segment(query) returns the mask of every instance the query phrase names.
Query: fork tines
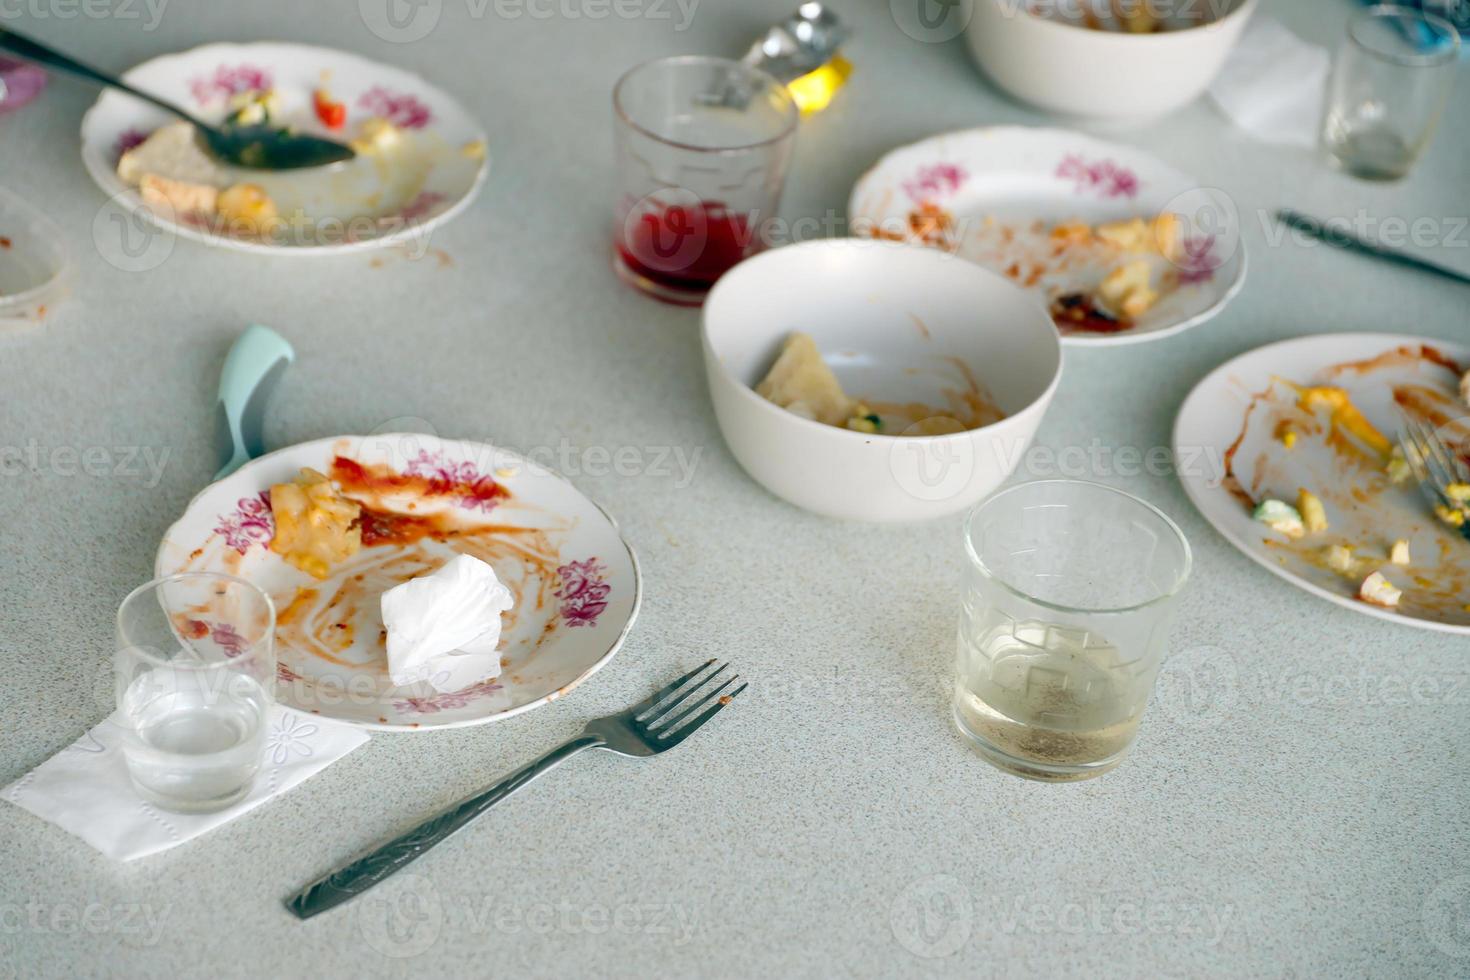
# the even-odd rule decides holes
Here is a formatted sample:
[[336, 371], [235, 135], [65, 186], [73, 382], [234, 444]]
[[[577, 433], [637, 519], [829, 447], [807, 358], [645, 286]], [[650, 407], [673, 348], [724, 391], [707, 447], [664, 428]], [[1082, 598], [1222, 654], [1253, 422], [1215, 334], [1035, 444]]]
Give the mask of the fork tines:
[[[657, 692], [634, 709], [632, 723], [647, 735], [662, 740], [680, 740], [705, 723], [748, 687], [744, 682], [732, 690], [730, 686], [739, 679], [738, 675], [727, 676], [719, 685], [711, 686], [711, 682], [724, 672], [728, 665], [711, 659]], [[696, 695], [702, 693], [702, 697], [689, 703]]]

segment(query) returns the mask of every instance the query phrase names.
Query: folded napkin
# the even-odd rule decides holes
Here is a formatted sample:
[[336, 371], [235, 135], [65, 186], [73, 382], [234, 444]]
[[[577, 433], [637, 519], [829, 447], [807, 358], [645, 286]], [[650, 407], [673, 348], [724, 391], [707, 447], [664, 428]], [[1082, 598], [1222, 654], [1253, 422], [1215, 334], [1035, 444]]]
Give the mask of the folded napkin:
[[1209, 89], [1210, 96], [1237, 126], [1265, 142], [1304, 146], [1315, 146], [1321, 122], [1325, 86], [1330, 60], [1327, 50], [1303, 41], [1277, 21], [1258, 13], [1254, 15]]
[[1, 791], [1, 797], [81, 838], [111, 859], [127, 861], [166, 850], [223, 825], [298, 784], [368, 741], [367, 733], [357, 728], [273, 704], [268, 711], [265, 754], [251, 791], [235, 805], [214, 813], [186, 814], [164, 810], [140, 798], [131, 783], [122, 751], [123, 729], [112, 717], [102, 722], [77, 741]]

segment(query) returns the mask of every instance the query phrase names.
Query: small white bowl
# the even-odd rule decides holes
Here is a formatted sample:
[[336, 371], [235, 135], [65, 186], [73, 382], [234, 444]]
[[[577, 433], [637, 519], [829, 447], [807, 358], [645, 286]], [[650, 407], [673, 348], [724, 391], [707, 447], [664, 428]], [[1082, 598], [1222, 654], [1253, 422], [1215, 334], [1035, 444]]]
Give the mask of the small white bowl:
[[[1061, 345], [1054, 324], [1034, 298], [1002, 277], [945, 253], [913, 245], [862, 239], [831, 239], [778, 248], [741, 262], [717, 282], [703, 306], [703, 349], [712, 401], [722, 434], [737, 460], [756, 481], [794, 505], [831, 517], [879, 522], [903, 522], [939, 517], [967, 509], [1000, 485], [1019, 463], [1053, 395], [1061, 373]], [[823, 424], [795, 415], [757, 395], [754, 388], [772, 365], [786, 337], [796, 330], [810, 334], [848, 393], [856, 398], [944, 405], [944, 388], [962, 388], [966, 369], [989, 393], [1007, 417], [985, 427], [947, 435], [920, 437], [862, 433]]]
[[[1211, 83], [1255, 8], [1259, 0], [1227, 0], [1226, 12], [1201, 26], [1150, 34], [1131, 34], [1101, 31], [1033, 14], [1019, 0], [974, 0], [973, 12], [966, 29], [967, 42], [978, 65], [995, 83], [1016, 97], [1050, 111], [1102, 120], [1143, 120], [1159, 116], [1193, 101]], [[1211, 4], [1198, 4], [1198, 11], [1212, 10]]]

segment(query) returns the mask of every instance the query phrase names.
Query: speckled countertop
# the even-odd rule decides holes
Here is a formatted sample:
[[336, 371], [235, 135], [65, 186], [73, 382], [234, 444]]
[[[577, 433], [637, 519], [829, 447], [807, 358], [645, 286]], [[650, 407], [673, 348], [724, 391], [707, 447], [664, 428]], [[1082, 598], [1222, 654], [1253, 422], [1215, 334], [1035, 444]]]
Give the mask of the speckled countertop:
[[[348, 49], [419, 71], [460, 97], [492, 133], [493, 176], [474, 207], [433, 239], [443, 258], [258, 259], [181, 242], [158, 269], [122, 272], [93, 237], [104, 202], [76, 154], [78, 120], [95, 93], [57, 78], [39, 104], [0, 120], [0, 183], [42, 205], [63, 228], [79, 268], [75, 293], [38, 332], [0, 337], [0, 448], [37, 447], [38, 466], [8, 463], [0, 479], [0, 783], [21, 776], [103, 715], [94, 693], [118, 599], [148, 576], [157, 539], [213, 470], [211, 405], [222, 355], [245, 322], [275, 325], [300, 353], [268, 413], [272, 446], [414, 418], [442, 434], [519, 447], [681, 447], [695, 472], [618, 477], [584, 466], [569, 476], [619, 518], [641, 556], [648, 588], [637, 629], [611, 666], [563, 701], [492, 727], [380, 738], [282, 798], [210, 835], [154, 858], [119, 866], [18, 808], [0, 804], [0, 976], [856, 975], [1441, 976], [1470, 973], [1470, 641], [1373, 621], [1286, 587], [1205, 526], [1169, 473], [1091, 473], [1158, 502], [1189, 534], [1198, 562], [1173, 638], [1175, 654], [1131, 758], [1111, 775], [1081, 785], [1041, 785], [1001, 775], [971, 754], [951, 728], [947, 701], [961, 554], [958, 518], [910, 528], [839, 524], [795, 510], [753, 485], [723, 448], [704, 390], [695, 314], [655, 304], [619, 286], [608, 266], [609, 86], [630, 63], [675, 52], [735, 53], [792, 0], [647, 0], [639, 18], [573, 16], [604, 6], [429, 1], [440, 20], [423, 40], [389, 44], [366, 27], [383, 3], [39, 2], [0, 9], [0, 26], [18, 26], [112, 69], [212, 40], [284, 37]], [[1390, 329], [1466, 339], [1466, 288], [1321, 249], [1268, 244], [1259, 210], [1286, 204], [1323, 215], [1434, 216], [1447, 232], [1441, 258], [1467, 268], [1470, 76], [1462, 69], [1454, 106], [1429, 156], [1402, 186], [1367, 186], [1327, 171], [1308, 151], [1265, 148], [1232, 131], [1208, 104], [1123, 136], [1229, 193], [1242, 210], [1252, 266], [1244, 293], [1210, 325], [1155, 344], [1069, 353], [1065, 378], [1037, 439], [1043, 447], [1163, 447], [1183, 394], [1221, 360], [1268, 341], [1310, 332]], [[651, 764], [586, 755], [492, 814], [391, 885], [393, 901], [296, 922], [280, 899], [328, 867], [515, 768], [679, 670], [713, 655], [736, 662], [752, 689], [699, 738]], [[784, 210], [788, 216], [841, 214], [852, 181], [886, 149], [950, 128], [1043, 121], [985, 86], [960, 43], [917, 43], [878, 1], [840, 5], [857, 27], [851, 87], [801, 131]], [[72, 474], [52, 449], [145, 447], [166, 460], [160, 475]], [[1330, 44], [1353, 5], [1335, 0], [1267, 1], [1266, 7], [1308, 38]]]

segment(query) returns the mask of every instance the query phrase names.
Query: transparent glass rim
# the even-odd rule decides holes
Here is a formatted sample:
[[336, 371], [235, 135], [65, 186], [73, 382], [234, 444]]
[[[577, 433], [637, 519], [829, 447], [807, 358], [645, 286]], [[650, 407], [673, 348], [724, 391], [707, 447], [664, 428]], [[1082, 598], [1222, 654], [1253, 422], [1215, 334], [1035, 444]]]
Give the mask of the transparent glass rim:
[[[1453, 24], [1446, 19], [1419, 9], [1389, 4], [1379, 4], [1356, 13], [1348, 23], [1348, 39], [1359, 50], [1372, 57], [1405, 67], [1436, 67], [1452, 61], [1458, 57], [1461, 41], [1459, 33]], [[1399, 18], [1424, 24], [1451, 41], [1445, 50], [1423, 54], [1387, 50], [1369, 43], [1359, 36], [1359, 29], [1368, 24], [1390, 19]]]
[[[1152, 503], [1126, 491], [1099, 482], [1068, 479], [1049, 479], [1025, 482], [998, 492], [972, 508], [965, 518], [963, 532], [966, 552], [972, 563], [986, 578], [1021, 600], [1056, 612], [1092, 615], [1133, 613], [1164, 603], [1180, 593], [1190, 577], [1193, 561], [1192, 550], [1183, 532], [1171, 518]], [[1140, 603], [1115, 607], [1086, 607], [1061, 604], [1042, 599], [1016, 587], [997, 574], [988, 566], [975, 549], [972, 531], [976, 520], [990, 505], [1011, 495], [1046, 486], [1084, 487], [1091, 491], [1102, 491], [1125, 499], [1149, 512], [1164, 524], [1182, 547], [1183, 565], [1172, 588]]]
[[[154, 579], [135, 588], [120, 602], [116, 616], [117, 635], [120, 641], [118, 652], [125, 650], [131, 655], [154, 666], [175, 670], [193, 671], [200, 673], [228, 670], [246, 661], [269, 639], [273, 639], [276, 626], [276, 612], [270, 595], [247, 579], [219, 572], [182, 572]], [[123, 621], [123, 612], [135, 599], [168, 583], [188, 580], [210, 580], [243, 586], [257, 594], [263, 600], [267, 614], [267, 626], [263, 640], [251, 644], [244, 655], [227, 660], [208, 663], [196, 663], [180, 662], [155, 655], [148, 648], [132, 642]]]
[[[629, 68], [615, 83], [612, 96], [614, 111], [619, 121], [635, 131], [664, 145], [698, 153], [721, 154], [738, 153], [773, 145], [789, 138], [794, 133], [800, 118], [794, 99], [787, 88], [769, 73], [736, 60], [714, 56], [684, 55], [655, 59]], [[672, 140], [653, 131], [634, 121], [623, 106], [623, 94], [625, 87], [636, 74], [658, 66], [675, 66], [716, 65], [741, 72], [752, 78], [762, 81], [781, 93], [787, 117], [781, 131], [775, 135], [758, 141], [727, 146], [705, 146]]]

